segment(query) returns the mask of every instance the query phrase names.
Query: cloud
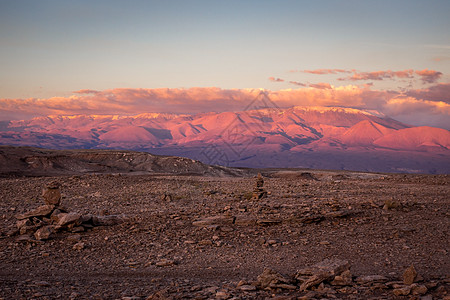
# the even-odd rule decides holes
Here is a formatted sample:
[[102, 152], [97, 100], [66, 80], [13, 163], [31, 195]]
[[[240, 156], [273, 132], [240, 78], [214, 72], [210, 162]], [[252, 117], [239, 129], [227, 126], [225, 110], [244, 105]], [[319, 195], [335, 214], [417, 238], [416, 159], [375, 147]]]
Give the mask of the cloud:
[[433, 101], [441, 101], [450, 104], [450, 83], [439, 83], [439, 84], [429, 87], [425, 89], [410, 90], [404, 93], [408, 96], [412, 97], [417, 99]]
[[[138, 89], [124, 88], [99, 91], [92, 93], [81, 93], [68, 97], [55, 97], [43, 99], [34, 98], [24, 99], [0, 99], [0, 120], [27, 119], [38, 116], [55, 115], [101, 114], [133, 115], [148, 112], [161, 112], [187, 114], [193, 114], [207, 112], [240, 111], [244, 109], [261, 93], [262, 89], [222, 89], [215, 87], [207, 87], [201, 88], [196, 87], [184, 89], [171, 89], [167, 88], [153, 89]], [[305, 106], [335, 106], [377, 110], [395, 118], [397, 116], [404, 117], [420, 116], [421, 120], [428, 120], [436, 126], [446, 126], [450, 119], [449, 91], [450, 83], [436, 85], [427, 89], [417, 90], [411, 90], [404, 93], [393, 91], [385, 91], [375, 90], [369, 85], [360, 86], [350, 85], [335, 87], [327, 83], [318, 83], [299, 88], [274, 91], [268, 90], [263, 90], [278, 107]]]
[[320, 89], [330, 89], [333, 87], [328, 83], [318, 83], [316, 84], [309, 84], [310, 87]]
[[272, 77], [267, 78], [270, 80], [268, 81], [277, 82], [284, 82], [284, 79]]
[[295, 81], [289, 81], [289, 83], [294, 85], [299, 86], [305, 87], [308, 85], [306, 84], [301, 82]]
[[[316, 84], [308, 83], [304, 83], [296, 81], [288, 81], [288, 83], [298, 86], [305, 87], [309, 87], [319, 89], [330, 89], [333, 87], [328, 83], [314, 83]], [[270, 77], [269, 76], [269, 80], [270, 80], [273, 82], [285, 82], [285, 80], [280, 78]]]
[[369, 80], [377, 80], [392, 79], [397, 77], [400, 78], [413, 78], [414, 70], [410, 70], [396, 71], [386, 70], [388, 71], [384, 71], [362, 72], [358, 72], [354, 71], [352, 76], [343, 78], [338, 78], [338, 80], [345, 81]]
[[419, 75], [424, 83], [435, 83], [443, 74], [440, 72], [432, 70], [425, 69], [420, 71], [415, 71], [416, 74]]
[[299, 72], [314, 74], [320, 75], [329, 74], [347, 73], [351, 73], [353, 72], [349, 70], [339, 69], [318, 69], [314, 70], [303, 70]]
[[82, 90], [75, 91], [72, 93], [81, 94], [95, 94], [100, 93], [100, 91], [89, 89], [80, 89]]
[[356, 70], [334, 69], [317, 69], [315, 70], [309, 70], [297, 71], [293, 70], [289, 72], [300, 72], [313, 74], [320, 75], [331, 74], [348, 73], [352, 73], [352, 76], [338, 78], [338, 80], [343, 81], [351, 81], [370, 80], [379, 81], [383, 80], [388, 79], [394, 80], [399, 78], [402, 79], [414, 79], [417, 74], [424, 83], [434, 83], [438, 81], [443, 74], [438, 71], [425, 69], [423, 70], [414, 70], [410, 69], [398, 71], [386, 70], [367, 72], [360, 72]]

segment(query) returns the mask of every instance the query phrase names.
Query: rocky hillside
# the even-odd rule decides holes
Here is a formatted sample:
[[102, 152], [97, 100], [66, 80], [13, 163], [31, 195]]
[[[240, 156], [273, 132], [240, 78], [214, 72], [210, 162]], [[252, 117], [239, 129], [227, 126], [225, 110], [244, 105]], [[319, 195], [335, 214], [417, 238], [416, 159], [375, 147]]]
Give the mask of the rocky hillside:
[[244, 171], [237, 169], [218, 166], [210, 166], [191, 159], [179, 157], [154, 155], [147, 153], [128, 151], [102, 150], [54, 150], [26, 147], [20, 147], [0, 146], [0, 175], [52, 176], [53, 175], [64, 175], [90, 173], [125, 173], [148, 174], [156, 173], [161, 174], [185, 174], [217, 176], [230, 176], [241, 175]]

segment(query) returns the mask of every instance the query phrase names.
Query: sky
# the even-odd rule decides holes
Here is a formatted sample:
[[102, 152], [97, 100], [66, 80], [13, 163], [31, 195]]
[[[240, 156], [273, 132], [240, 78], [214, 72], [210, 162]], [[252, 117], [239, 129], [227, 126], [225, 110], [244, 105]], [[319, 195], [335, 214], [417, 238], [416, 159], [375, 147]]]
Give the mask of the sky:
[[232, 97], [241, 97], [243, 106], [254, 91], [263, 89], [284, 105], [335, 105], [379, 110], [389, 116], [414, 125], [427, 125], [450, 129], [450, 1], [401, 1], [327, 0], [305, 1], [280, 0], [276, 1], [214, 1], [132, 1], [0, 0], [0, 120], [24, 118], [48, 114], [110, 113], [123, 114], [141, 113], [151, 110], [193, 113], [211, 110], [237, 110], [239, 105], [227, 105]]

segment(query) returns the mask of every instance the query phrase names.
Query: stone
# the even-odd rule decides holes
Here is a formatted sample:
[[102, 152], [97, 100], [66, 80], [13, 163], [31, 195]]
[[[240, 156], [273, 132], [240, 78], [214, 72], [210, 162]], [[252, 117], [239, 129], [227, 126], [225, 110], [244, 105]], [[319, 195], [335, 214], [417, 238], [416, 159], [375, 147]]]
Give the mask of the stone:
[[329, 274], [331, 273], [324, 272], [320, 272], [313, 275], [304, 281], [300, 286], [300, 291], [304, 291], [311, 288], [312, 287], [318, 285], [324, 281], [326, 280], [330, 280], [330, 275], [331, 277], [333, 276]]
[[238, 287], [241, 291], [255, 291], [257, 290], [256, 286], [247, 284], [245, 284]]
[[406, 296], [410, 294], [411, 290], [412, 289], [408, 286], [406, 286], [406, 287], [394, 289], [393, 291], [394, 295], [399, 296]]
[[62, 215], [59, 220], [57, 224], [58, 227], [62, 227], [67, 226], [71, 224], [75, 224], [79, 225], [80, 221], [81, 216], [79, 213], [75, 213], [73, 212], [71, 213], [62, 213]]
[[71, 232], [76, 233], [80, 232], [84, 232], [85, 231], [85, 227], [81, 226], [76, 226], [75, 228], [74, 226], [71, 230]]
[[19, 234], [23, 235], [25, 234], [34, 233], [39, 227], [39, 226], [32, 224], [33, 225], [22, 226], [19, 230]]
[[172, 201], [173, 199], [172, 195], [165, 193], [161, 195], [161, 200], [166, 201]]
[[325, 259], [325, 260], [310, 267], [299, 270], [294, 277], [300, 282], [300, 290], [304, 291], [314, 286], [318, 285], [324, 281], [331, 281], [337, 276], [350, 269], [349, 261], [337, 259]]
[[220, 215], [218, 216], [207, 217], [193, 222], [192, 224], [195, 226], [204, 227], [204, 226], [217, 225], [226, 225], [233, 224], [235, 220], [235, 217], [231, 216]]
[[335, 276], [334, 280], [331, 283], [332, 285], [337, 286], [343, 286], [352, 285], [353, 282], [352, 277], [350, 270], [346, 270], [339, 275]]
[[172, 260], [167, 259], [163, 259], [159, 261], [154, 264], [159, 267], [173, 266], [176, 263]]
[[428, 291], [427, 287], [424, 285], [412, 284], [411, 287], [411, 293], [414, 295], [425, 295]]
[[230, 298], [230, 294], [225, 291], [218, 291], [215, 296], [217, 300], [218, 299], [226, 299]]
[[417, 275], [417, 271], [415, 269], [413, 265], [412, 265], [404, 271], [403, 276], [403, 280], [404, 284], [409, 285], [413, 284], [415, 279], [416, 279]]
[[383, 208], [385, 210], [396, 209], [401, 207], [401, 204], [399, 202], [392, 200], [386, 200], [384, 205]]
[[297, 275], [313, 275], [318, 273], [325, 272], [333, 276], [339, 275], [350, 268], [349, 262], [345, 260], [335, 259], [325, 259], [325, 260], [310, 267], [302, 269], [298, 271], [297, 270]]
[[73, 246], [74, 251], [75, 250], [78, 250], [79, 251], [85, 248], [85, 243], [83, 242], [79, 242], [77, 243]]
[[115, 215], [107, 215], [105, 216], [92, 216], [92, 222], [94, 226], [110, 226], [120, 224], [122, 221], [123, 223], [124, 218], [123, 216]]
[[44, 202], [48, 205], [52, 205], [59, 206], [60, 204], [61, 198], [61, 194], [60, 190], [59, 185], [58, 183], [52, 183], [48, 185], [47, 186], [47, 187], [43, 189], [42, 194], [43, 199], [44, 197]]
[[54, 222], [54, 223], [58, 223], [60, 219], [65, 213], [64, 213], [59, 209], [58, 208], [54, 209], [54, 210], [50, 216], [50, 220]]
[[18, 220], [16, 223], [17, 228], [20, 229], [26, 226], [31, 226], [34, 224], [28, 219], [24, 219], [22, 220]]
[[80, 219], [81, 223], [83, 224], [92, 223], [93, 216], [90, 214], [86, 214], [88, 215], [82, 215]]
[[291, 281], [283, 276], [279, 273], [271, 269], [266, 268], [257, 278], [257, 285], [262, 289], [274, 289], [279, 288], [286, 289], [287, 285], [292, 286]]
[[50, 216], [50, 215], [53, 211], [55, 207], [56, 206], [50, 205], [43, 205], [33, 210], [17, 216], [15, 217], [19, 220], [21, 220], [34, 217], [43, 217]]
[[54, 228], [52, 225], [48, 225], [48, 226], [41, 227], [41, 228], [37, 230], [34, 234], [34, 236], [36, 239], [37, 240], [49, 240], [54, 232]]
[[387, 282], [389, 279], [384, 276], [380, 275], [367, 275], [363, 276], [360, 276], [356, 278], [356, 282], [359, 284], [366, 285], [366, 284], [383, 283]]

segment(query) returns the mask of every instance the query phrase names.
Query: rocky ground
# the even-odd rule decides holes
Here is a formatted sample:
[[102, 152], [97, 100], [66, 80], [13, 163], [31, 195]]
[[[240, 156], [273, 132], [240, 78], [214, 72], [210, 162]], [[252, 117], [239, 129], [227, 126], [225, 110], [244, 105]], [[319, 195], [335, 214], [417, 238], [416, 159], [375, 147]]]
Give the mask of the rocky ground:
[[[265, 299], [449, 299], [450, 263], [449, 255], [450, 203], [450, 175], [408, 175], [318, 171], [264, 170], [263, 175], [264, 185], [254, 192], [257, 180], [255, 176], [235, 177], [219, 177], [156, 175], [117, 175], [113, 174], [46, 177], [0, 177], [0, 298], [5, 299]], [[62, 210], [76, 213], [80, 216], [116, 216], [121, 222], [105, 226], [79, 225], [62, 227], [49, 216], [29, 217], [27, 222], [45, 222], [52, 229], [49, 236], [41, 236], [27, 230], [17, 231], [17, 217], [45, 204], [41, 189], [56, 182], [60, 184]]]

